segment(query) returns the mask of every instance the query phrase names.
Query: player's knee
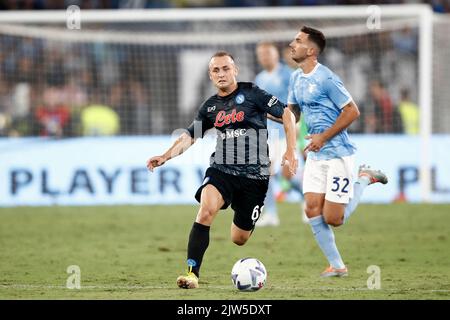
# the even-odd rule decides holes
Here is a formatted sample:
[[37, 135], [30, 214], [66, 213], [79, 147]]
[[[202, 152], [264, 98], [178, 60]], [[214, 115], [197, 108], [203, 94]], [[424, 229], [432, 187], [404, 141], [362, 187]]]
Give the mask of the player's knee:
[[239, 246], [243, 246], [247, 241], [248, 239], [249, 238], [242, 235], [232, 235], [232, 242]]
[[324, 216], [324, 220], [327, 224], [332, 226], [334, 227], [338, 227], [342, 225], [343, 223], [343, 217], [339, 216], [329, 217], [331, 216]]
[[247, 241], [246, 239], [239, 238], [235, 238], [231, 240], [234, 241], [232, 242], [239, 246], [243, 246]]
[[320, 208], [319, 204], [314, 203], [308, 204], [308, 202], [305, 206], [305, 212], [308, 218], [311, 218], [316, 217], [321, 215], [322, 208]]

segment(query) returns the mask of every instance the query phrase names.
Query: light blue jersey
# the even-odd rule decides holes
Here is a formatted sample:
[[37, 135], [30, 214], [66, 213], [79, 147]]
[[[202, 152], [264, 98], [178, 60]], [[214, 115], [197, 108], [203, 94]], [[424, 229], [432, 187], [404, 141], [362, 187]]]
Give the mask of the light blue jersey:
[[[309, 74], [304, 74], [300, 68], [293, 73], [291, 77], [289, 86], [288, 103], [298, 105], [305, 119], [309, 134], [317, 134], [323, 132], [334, 124], [342, 111], [343, 107], [352, 101], [352, 97], [345, 88], [340, 78], [324, 65], [318, 63]], [[348, 135], [347, 130], [343, 130], [331, 139], [317, 152], [309, 152], [308, 157], [314, 160], [327, 160], [352, 155], [356, 151], [356, 147], [350, 142]]]
[[[289, 82], [293, 70], [286, 65], [281, 63], [279, 63], [276, 69], [271, 72], [264, 70], [257, 74], [255, 80], [255, 84], [260, 88], [264, 90], [270, 94], [277, 97], [283, 104], [287, 104]], [[279, 131], [279, 137], [284, 138], [285, 134], [283, 125], [273, 121], [269, 120], [267, 122], [267, 128], [269, 133], [274, 129]]]

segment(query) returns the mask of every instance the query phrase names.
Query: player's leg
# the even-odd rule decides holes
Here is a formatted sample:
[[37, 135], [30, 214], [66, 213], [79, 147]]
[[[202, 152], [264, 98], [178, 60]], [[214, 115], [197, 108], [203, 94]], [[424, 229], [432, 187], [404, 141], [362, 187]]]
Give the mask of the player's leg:
[[348, 204], [345, 209], [343, 221], [345, 223], [355, 210], [359, 203], [364, 190], [368, 185], [373, 184], [378, 182], [383, 184], [387, 184], [388, 180], [386, 174], [379, 170], [374, 170], [369, 167], [365, 165], [359, 166], [358, 176], [358, 180], [354, 183], [353, 190], [354, 188], [354, 193], [352, 198]]
[[201, 190], [201, 201], [199, 210], [195, 221], [191, 229], [189, 237], [187, 253], [188, 273], [185, 277], [184, 275], [178, 277], [177, 284], [180, 288], [192, 289], [198, 287], [198, 283], [199, 273], [204, 254], [209, 246], [210, 236], [209, 238], [210, 227], [214, 219], [219, 211], [225, 203], [220, 192], [219, 192], [215, 186], [208, 184]]
[[327, 182], [327, 174], [328, 168], [325, 161], [317, 161], [308, 159], [305, 165], [303, 186], [305, 203], [305, 213], [309, 219], [309, 223], [316, 241], [331, 266], [337, 270], [341, 270], [345, 267], [335, 242], [334, 232], [331, 228], [325, 221], [323, 215]]
[[244, 178], [238, 178], [238, 188], [235, 189], [231, 208], [235, 211], [233, 221], [231, 225], [231, 240], [236, 244], [240, 246], [245, 244], [250, 237], [261, 214], [264, 209], [264, 202], [268, 189], [269, 182], [266, 180], [260, 180]]
[[325, 200], [323, 211], [323, 216], [326, 223], [334, 227], [342, 226], [344, 218], [344, 213], [346, 206], [346, 204], [333, 202], [331, 201]]
[[200, 268], [204, 254], [209, 244], [209, 235], [210, 227], [213, 221], [220, 209], [225, 209], [231, 201], [231, 194], [232, 189], [227, 176], [218, 170], [213, 168], [208, 168], [205, 174], [205, 178], [203, 183], [197, 191], [195, 197], [200, 204], [196, 219], [191, 229], [189, 237], [187, 252], [188, 275], [178, 277], [177, 281], [178, 287], [190, 289], [198, 287], [198, 280]]
[[313, 232], [315, 239], [323, 253], [327, 259], [329, 264], [333, 269], [340, 270], [346, 269], [343, 261], [336, 245], [334, 233], [332, 229], [326, 221], [321, 213], [324, 209], [325, 194], [309, 193], [305, 193], [305, 201], [306, 205], [305, 210], [306, 214], [309, 219], [309, 223]]
[[305, 202], [305, 212], [308, 218], [311, 219], [322, 215], [323, 208], [325, 197], [325, 193], [320, 193], [308, 192], [304, 194]]
[[201, 193], [201, 198], [200, 207], [198, 212], [189, 237], [188, 250], [188, 260], [197, 264], [191, 269], [198, 277], [199, 271], [204, 254], [209, 244], [209, 233], [211, 224], [219, 211], [225, 203], [221, 194], [214, 185], [208, 184], [203, 189]]
[[252, 233], [252, 230], [246, 230], [239, 228], [241, 227], [236, 226], [234, 222], [232, 222], [231, 227], [231, 239], [236, 245], [241, 246], [245, 244], [250, 237]]
[[354, 157], [352, 156], [348, 156], [345, 157], [328, 160], [329, 167], [327, 175], [327, 183], [325, 201], [323, 214], [325, 222], [335, 227], [342, 225], [344, 221], [344, 213], [347, 205], [353, 197], [354, 190], [353, 189], [353, 174], [352, 176]]
[[[342, 225], [344, 220], [344, 215], [345, 209], [350, 200], [353, 196], [353, 183], [352, 178], [353, 156], [332, 159], [327, 161], [328, 165], [326, 193], [323, 213], [324, 221], [329, 225], [336, 227]], [[331, 264], [321, 275], [325, 277], [336, 276], [344, 276], [348, 274], [347, 269], [342, 261]]]
[[305, 205], [305, 213], [309, 219], [315, 218], [322, 215], [323, 208], [326, 190], [326, 186], [327, 168], [324, 164], [324, 161], [321, 161], [308, 159], [305, 163], [303, 175], [303, 189]]

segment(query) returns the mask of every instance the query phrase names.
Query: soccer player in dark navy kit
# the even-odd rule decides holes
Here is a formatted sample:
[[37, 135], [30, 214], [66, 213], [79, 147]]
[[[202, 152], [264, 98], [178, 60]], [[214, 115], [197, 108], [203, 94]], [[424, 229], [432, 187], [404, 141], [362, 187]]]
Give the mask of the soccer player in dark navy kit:
[[216, 149], [210, 160], [211, 166], [206, 170], [204, 182], [198, 190], [195, 197], [200, 203], [198, 214], [190, 232], [187, 253], [188, 274], [177, 277], [177, 285], [181, 288], [192, 289], [198, 287], [199, 272], [204, 254], [209, 244], [209, 235], [210, 227], [219, 210], [227, 208], [230, 204], [235, 213], [231, 228], [231, 238], [234, 243], [240, 246], [245, 244], [249, 238], [261, 213], [268, 187], [270, 162], [267, 141], [267, 114], [282, 120], [286, 134], [287, 149], [283, 157], [283, 165], [287, 166], [293, 176], [297, 169], [295, 115], [275, 97], [260, 89], [252, 83], [237, 82], [238, 69], [231, 54], [221, 51], [213, 55], [209, 63], [209, 75], [217, 90], [217, 94], [209, 98], [200, 108], [196, 118], [189, 128], [174, 143], [163, 155], [152, 157], [147, 162], [147, 166], [150, 171], [181, 154], [208, 130], [215, 127], [217, 131], [217, 140]]

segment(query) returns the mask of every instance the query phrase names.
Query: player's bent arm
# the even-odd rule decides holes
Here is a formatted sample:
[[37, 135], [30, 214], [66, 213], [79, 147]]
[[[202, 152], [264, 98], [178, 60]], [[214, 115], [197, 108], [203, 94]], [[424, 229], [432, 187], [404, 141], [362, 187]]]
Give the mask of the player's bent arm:
[[[295, 123], [298, 123], [300, 119], [300, 113], [298, 105], [290, 104], [288, 104], [288, 109], [294, 114], [295, 118]], [[283, 120], [284, 119], [275, 117], [268, 113], [267, 114], [267, 118], [278, 123], [283, 124]]]
[[267, 113], [267, 118], [278, 123], [283, 124], [283, 120], [281, 118], [277, 118], [277, 117], [270, 115], [272, 114]]
[[317, 134], [312, 134], [305, 137], [305, 139], [309, 139], [310, 143], [306, 147], [304, 150], [305, 152], [310, 151], [316, 152], [320, 150], [329, 139], [333, 138], [337, 134], [348, 127], [355, 120], [359, 117], [360, 113], [355, 103], [352, 101], [344, 106], [341, 113], [337, 119], [333, 126], [321, 133]]
[[350, 126], [352, 122], [356, 120], [360, 115], [359, 109], [355, 103], [352, 101], [345, 105], [342, 109], [341, 113], [337, 119], [334, 125], [325, 131], [323, 133], [323, 138], [327, 141], [343, 130]]
[[300, 113], [300, 107], [296, 104], [288, 104], [288, 107], [290, 111], [294, 114], [295, 118], [295, 123], [298, 123], [300, 119], [301, 114]]
[[283, 165], [286, 159], [289, 163], [289, 170], [292, 175], [295, 175], [297, 167], [297, 163], [296, 144], [297, 143], [296, 138], [297, 138], [296, 131], [296, 119], [294, 114], [289, 108], [285, 108], [282, 117], [284, 127], [286, 135], [286, 142], [287, 146], [285, 155], [283, 157]]
[[286, 135], [287, 149], [290, 150], [295, 151], [296, 149], [296, 128], [295, 115], [287, 108], [285, 108], [282, 116], [282, 120], [284, 127], [284, 128]]
[[151, 172], [155, 168], [162, 165], [167, 161], [180, 155], [188, 149], [191, 145], [195, 143], [195, 139], [191, 137], [188, 133], [183, 133], [163, 155], [150, 158], [147, 162], [147, 167]]

